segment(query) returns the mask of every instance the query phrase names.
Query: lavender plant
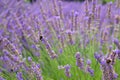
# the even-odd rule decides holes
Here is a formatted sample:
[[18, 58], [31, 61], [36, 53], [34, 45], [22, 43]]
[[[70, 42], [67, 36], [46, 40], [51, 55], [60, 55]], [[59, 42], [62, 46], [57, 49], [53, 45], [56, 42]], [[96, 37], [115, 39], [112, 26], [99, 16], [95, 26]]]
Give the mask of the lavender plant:
[[37, 0], [32, 4], [28, 3], [23, 0], [0, 0], [0, 80], [118, 80], [120, 79], [119, 75], [120, 75], [119, 69], [120, 65], [119, 63], [120, 55], [120, 15], [120, 9], [119, 5], [120, 1], [118, 0], [114, 2], [107, 3], [103, 5], [97, 0], [86, 0], [82, 2], [68, 2], [61, 0]]

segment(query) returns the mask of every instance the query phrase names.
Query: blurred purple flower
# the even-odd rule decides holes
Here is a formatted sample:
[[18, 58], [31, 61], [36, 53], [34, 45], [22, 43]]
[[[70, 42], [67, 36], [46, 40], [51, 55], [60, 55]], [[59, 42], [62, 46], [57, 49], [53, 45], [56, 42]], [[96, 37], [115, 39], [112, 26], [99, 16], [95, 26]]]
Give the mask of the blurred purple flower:
[[64, 66], [66, 76], [68, 77], [72, 77], [71, 76], [70, 70], [71, 66], [67, 64], [67, 65]]
[[80, 56], [80, 52], [78, 52], [75, 54], [76, 60], [76, 64], [81, 70], [84, 69], [84, 59]]
[[22, 76], [22, 72], [17, 72], [16, 76], [18, 80], [24, 80]]
[[0, 76], [0, 80], [7, 80], [5, 79], [4, 78]]

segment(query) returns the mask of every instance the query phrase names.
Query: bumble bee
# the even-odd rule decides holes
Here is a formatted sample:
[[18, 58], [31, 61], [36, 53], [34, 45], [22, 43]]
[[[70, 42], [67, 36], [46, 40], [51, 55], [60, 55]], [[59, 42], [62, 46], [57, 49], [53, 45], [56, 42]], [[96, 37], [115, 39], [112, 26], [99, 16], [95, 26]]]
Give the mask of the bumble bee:
[[15, 71], [12, 67], [10, 70], [10, 72], [14, 72], [17, 73], [19, 71]]
[[31, 2], [29, 3], [33, 3], [37, 1], [35, 0], [29, 0]]
[[9, 70], [12, 72], [15, 70], [11, 69]]
[[40, 39], [42, 42], [43, 36], [40, 36], [39, 40]]
[[108, 64], [112, 62], [112, 60], [111, 59], [107, 59], [106, 62]]

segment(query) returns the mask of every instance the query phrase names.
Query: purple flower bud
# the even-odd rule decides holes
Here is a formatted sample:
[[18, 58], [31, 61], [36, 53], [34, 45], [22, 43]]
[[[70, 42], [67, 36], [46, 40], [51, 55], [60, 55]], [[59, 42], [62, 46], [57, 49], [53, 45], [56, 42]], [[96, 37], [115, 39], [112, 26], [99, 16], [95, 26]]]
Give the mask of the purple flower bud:
[[120, 48], [120, 44], [118, 39], [114, 39], [114, 43], [118, 48], [119, 50]]
[[22, 73], [21, 72], [17, 72], [17, 75], [16, 76], [18, 80], [24, 80], [22, 77]]
[[116, 24], [119, 24], [120, 20], [120, 16], [119, 15], [115, 15], [115, 20]]
[[72, 77], [71, 76], [70, 70], [71, 66], [67, 64], [67, 65], [64, 66], [66, 76], [68, 77]]
[[109, 51], [112, 51], [112, 47], [113, 48], [111, 44], [109, 47]]
[[114, 79], [117, 79], [118, 78], [118, 74], [116, 73], [114, 73], [113, 77], [114, 75]]
[[32, 62], [32, 58], [30, 57], [28, 57], [28, 61], [31, 62]]
[[39, 50], [39, 49], [36, 45], [32, 44], [31, 48], [36, 49], [34, 50]]
[[49, 51], [49, 55], [52, 59], [57, 58], [57, 53], [56, 55], [53, 49], [50, 53]]
[[5, 79], [0, 76], [0, 80], [7, 80]]
[[112, 5], [113, 4], [112, 0], [110, 3], [109, 1], [109, 5]]
[[90, 68], [92, 67], [88, 66], [87, 67], [86, 71], [89, 72], [91, 76], [94, 76], [94, 70]]
[[34, 54], [36, 57], [40, 57], [40, 52], [34, 52]]
[[90, 65], [91, 64], [91, 60], [89, 58], [87, 61], [87, 65]]
[[9, 55], [10, 53], [8, 51], [4, 49], [3, 52], [5, 55]]
[[76, 64], [80, 69], [84, 69], [84, 59], [80, 57], [80, 52], [77, 52], [75, 56], [76, 58]]
[[116, 49], [115, 52], [118, 56], [118, 59], [120, 59], [120, 50], [118, 49]]
[[119, 40], [118, 39], [114, 39], [114, 43], [117, 44], [119, 44]]
[[77, 52], [75, 55], [76, 59], [80, 59], [80, 52]]
[[40, 64], [36, 64], [37, 67], [40, 68]]
[[101, 65], [106, 65], [106, 61], [103, 57], [100, 62]]
[[71, 66], [67, 64], [67, 65], [64, 66], [65, 70], [68, 71], [70, 70]]
[[94, 56], [96, 59], [100, 58], [100, 56], [96, 51], [94, 55]]
[[64, 53], [63, 52], [63, 49], [61, 47], [59, 50], [60, 54]]

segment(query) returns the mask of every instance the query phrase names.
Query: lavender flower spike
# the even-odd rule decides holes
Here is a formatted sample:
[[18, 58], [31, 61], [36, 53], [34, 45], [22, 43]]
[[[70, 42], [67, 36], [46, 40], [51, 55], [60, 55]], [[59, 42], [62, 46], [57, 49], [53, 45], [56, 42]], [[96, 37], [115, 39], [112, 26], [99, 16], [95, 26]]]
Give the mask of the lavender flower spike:
[[87, 65], [86, 70], [89, 74], [90, 73], [91, 76], [94, 76], [94, 70], [90, 67], [91, 63], [91, 60], [89, 58], [87, 61]]
[[[117, 74], [116, 76], [113, 66], [115, 62], [116, 57], [116, 53], [114, 50], [113, 52], [108, 55], [110, 56], [105, 56], [99, 57], [101, 56], [97, 53], [96, 55], [95, 53], [95, 57], [100, 64], [102, 72], [102, 80], [113, 80], [117, 78]], [[98, 55], [99, 55], [99, 56], [98, 57]]]
[[0, 76], [0, 80], [7, 80], [5, 79]]
[[80, 69], [84, 69], [84, 59], [82, 57], [81, 59], [80, 52], [77, 52], [75, 56], [76, 58], [76, 64]]
[[64, 66], [60, 65], [62, 66], [58, 66], [58, 69], [61, 69], [59, 70], [64, 69], [64, 71], [67, 77], [70, 78], [71, 76], [70, 70], [71, 66], [68, 64]]
[[118, 48], [119, 50], [120, 48], [120, 43], [118, 39], [114, 39], [114, 43]]
[[70, 68], [71, 68], [70, 65], [68, 65], [68, 64], [64, 66], [66, 76], [69, 77], [71, 77]]
[[24, 80], [22, 77], [22, 73], [21, 72], [17, 72], [17, 75], [16, 76], [18, 80]]

